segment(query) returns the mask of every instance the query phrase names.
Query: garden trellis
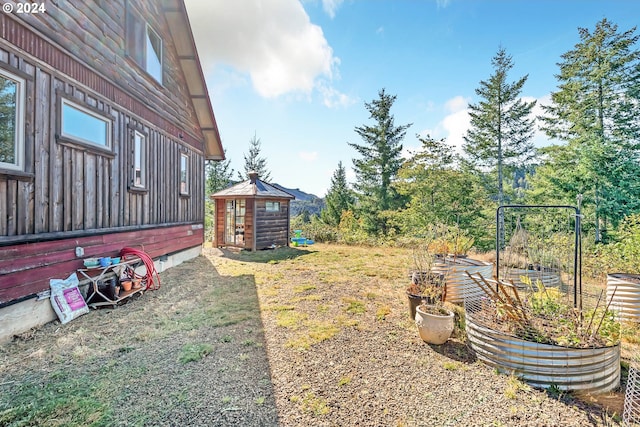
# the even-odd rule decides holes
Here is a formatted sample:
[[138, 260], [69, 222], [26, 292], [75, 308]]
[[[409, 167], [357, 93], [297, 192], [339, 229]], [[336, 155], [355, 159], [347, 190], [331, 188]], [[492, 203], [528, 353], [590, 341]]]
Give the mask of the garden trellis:
[[612, 314], [604, 292], [585, 292], [582, 287], [581, 262], [580, 210], [571, 206], [539, 206], [509, 205], [499, 207], [496, 216], [497, 222], [504, 218], [504, 227], [496, 227], [496, 274], [494, 278], [485, 277], [481, 274], [468, 274], [482, 292], [481, 297], [465, 298], [465, 308], [469, 341], [479, 359], [503, 372], [514, 373], [535, 386], [565, 390], [578, 390], [601, 392], [613, 390], [619, 385], [620, 371], [619, 325]]

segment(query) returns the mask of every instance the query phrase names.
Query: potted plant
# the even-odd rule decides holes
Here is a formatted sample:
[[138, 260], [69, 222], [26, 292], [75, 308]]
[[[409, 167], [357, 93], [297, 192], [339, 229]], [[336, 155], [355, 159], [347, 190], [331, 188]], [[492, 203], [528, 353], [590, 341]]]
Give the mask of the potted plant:
[[427, 304], [426, 301], [416, 308], [415, 322], [422, 340], [430, 344], [434, 344], [439, 345], [445, 343], [450, 337], [454, 330], [454, 319], [455, 315], [453, 311], [446, 309], [441, 302], [434, 304]]
[[443, 301], [445, 296], [444, 275], [439, 272], [433, 270], [435, 256], [431, 253], [429, 244], [423, 244], [414, 249], [413, 254], [413, 260], [414, 268], [409, 275], [411, 283], [407, 288], [406, 292], [409, 302], [409, 310], [411, 319], [415, 319], [417, 306], [424, 301], [430, 304]]

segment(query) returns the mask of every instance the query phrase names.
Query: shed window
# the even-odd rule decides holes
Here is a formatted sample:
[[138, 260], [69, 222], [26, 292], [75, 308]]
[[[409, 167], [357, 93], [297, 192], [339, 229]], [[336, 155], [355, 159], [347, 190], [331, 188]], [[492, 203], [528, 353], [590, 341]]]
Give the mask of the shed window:
[[94, 145], [106, 148], [111, 148], [111, 123], [108, 119], [90, 111], [63, 98], [62, 103], [61, 128], [61, 136], [77, 142]]
[[180, 154], [180, 195], [189, 195], [188, 180], [189, 173], [188, 168], [188, 154]]
[[0, 168], [16, 170], [22, 170], [24, 166], [23, 162], [24, 150], [24, 134], [23, 130], [24, 116], [24, 80], [10, 73], [0, 70]]
[[162, 76], [163, 62], [163, 45], [162, 40], [158, 33], [129, 5], [127, 12], [127, 54], [142, 68], [159, 83], [162, 84], [163, 80]]
[[278, 201], [267, 201], [266, 204], [266, 211], [269, 212], [279, 212], [280, 210], [280, 202]]
[[133, 150], [133, 173], [132, 182], [134, 187], [139, 188], [146, 188], [146, 136], [138, 131], [134, 131]]

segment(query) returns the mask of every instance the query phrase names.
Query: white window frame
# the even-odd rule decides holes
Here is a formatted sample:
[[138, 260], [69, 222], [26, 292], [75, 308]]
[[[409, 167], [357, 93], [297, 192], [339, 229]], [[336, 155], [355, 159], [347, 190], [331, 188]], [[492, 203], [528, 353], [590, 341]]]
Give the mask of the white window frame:
[[266, 201], [265, 206], [265, 210], [268, 212], [279, 212], [280, 210], [280, 201]]
[[[112, 121], [108, 118], [92, 111], [67, 99], [62, 98], [60, 112], [60, 136], [71, 141], [75, 141], [95, 147], [110, 150], [112, 146]], [[105, 127], [105, 144], [86, 139], [80, 136], [65, 132], [65, 122], [64, 107], [67, 106], [88, 116], [104, 123]]]
[[[132, 182], [132, 186], [136, 188], [143, 189], [147, 187], [146, 178], [147, 167], [146, 156], [146, 135], [138, 131], [134, 131], [133, 142], [133, 152], [132, 167], [133, 171]], [[139, 171], [140, 182], [138, 182], [138, 169]]]
[[0, 77], [12, 81], [16, 83], [15, 108], [14, 118], [15, 122], [14, 145], [14, 163], [2, 162], [0, 160], [0, 169], [4, 169], [20, 171], [24, 171], [25, 134], [24, 136], [25, 106], [25, 80], [7, 71], [0, 69]]
[[180, 153], [180, 164], [179, 189], [181, 195], [189, 195], [189, 156], [185, 153]]

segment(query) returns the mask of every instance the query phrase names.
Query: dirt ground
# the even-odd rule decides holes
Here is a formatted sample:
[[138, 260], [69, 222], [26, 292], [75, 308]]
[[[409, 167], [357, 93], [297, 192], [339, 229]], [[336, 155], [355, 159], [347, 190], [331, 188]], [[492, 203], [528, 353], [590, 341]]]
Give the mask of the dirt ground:
[[117, 308], [94, 310], [64, 326], [54, 322], [24, 334], [0, 348], [0, 426], [67, 426], [76, 425], [155, 426], [595, 426], [619, 425], [624, 390], [596, 398], [578, 398], [572, 395], [533, 389], [513, 376], [499, 374], [477, 360], [460, 335], [441, 346], [430, 346], [421, 341], [409, 316], [404, 288], [411, 255], [400, 250], [314, 245], [307, 248], [285, 248], [253, 254], [205, 249], [203, 255], [161, 274], [161, 287]]

